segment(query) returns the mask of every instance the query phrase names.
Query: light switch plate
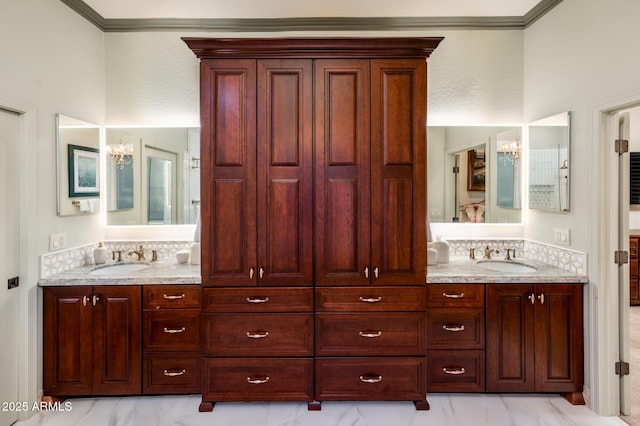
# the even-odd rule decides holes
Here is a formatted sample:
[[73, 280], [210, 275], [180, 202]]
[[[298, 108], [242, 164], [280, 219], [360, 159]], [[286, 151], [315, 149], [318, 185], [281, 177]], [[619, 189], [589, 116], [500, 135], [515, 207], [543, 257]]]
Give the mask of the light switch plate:
[[66, 245], [67, 233], [65, 232], [61, 232], [59, 233], [49, 234], [49, 250], [54, 251], [63, 249]]
[[566, 228], [554, 228], [554, 242], [558, 244], [566, 245], [570, 245], [570, 230]]

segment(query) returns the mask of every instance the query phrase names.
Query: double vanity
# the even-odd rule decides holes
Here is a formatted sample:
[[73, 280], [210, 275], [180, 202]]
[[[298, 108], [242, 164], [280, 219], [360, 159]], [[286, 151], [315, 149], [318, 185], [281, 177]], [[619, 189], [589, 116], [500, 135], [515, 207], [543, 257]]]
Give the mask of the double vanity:
[[[506, 261], [501, 253], [490, 260], [459, 255], [460, 251], [446, 263], [429, 266], [425, 291], [419, 291], [418, 310], [411, 315], [419, 315], [425, 335], [418, 339], [426, 352], [426, 392], [493, 392], [560, 393], [574, 404], [583, 404], [583, 287], [586, 276], [522, 256]], [[177, 263], [174, 256], [166, 253], [156, 262], [127, 261], [77, 267], [40, 280], [44, 303], [44, 396], [60, 398], [79, 396], [177, 394], [201, 393], [203, 382], [201, 339], [203, 323], [203, 296], [199, 265]], [[311, 306], [326, 303], [320, 291], [307, 303]], [[316, 320], [331, 320], [332, 314], [318, 312]], [[375, 285], [370, 292], [372, 297], [377, 295]]]

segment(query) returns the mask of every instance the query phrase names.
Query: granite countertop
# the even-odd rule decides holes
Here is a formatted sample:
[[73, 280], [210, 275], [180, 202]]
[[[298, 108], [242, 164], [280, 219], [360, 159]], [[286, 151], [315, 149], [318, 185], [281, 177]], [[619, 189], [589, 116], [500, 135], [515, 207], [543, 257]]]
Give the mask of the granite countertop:
[[120, 264], [143, 263], [148, 263], [148, 267], [142, 270], [129, 272], [117, 272], [100, 275], [94, 275], [90, 273], [94, 269], [108, 265], [116, 265], [116, 262], [109, 262], [103, 265], [88, 265], [72, 269], [68, 271], [45, 278], [41, 278], [38, 283], [39, 286], [63, 286], [86, 285], [138, 285], [161, 284], [201, 284], [200, 265], [184, 264], [178, 264], [174, 257], [170, 257], [154, 262], [124, 262]]
[[[427, 267], [427, 284], [432, 283], [541, 283], [545, 284], [554, 283], [588, 283], [588, 277], [576, 274], [566, 270], [525, 258], [516, 259], [511, 262], [527, 265], [535, 268], [535, 272], [507, 272], [490, 270], [477, 264], [480, 259], [472, 260], [467, 257], [452, 257], [449, 263], [439, 263]], [[502, 260], [495, 257], [494, 261]]]

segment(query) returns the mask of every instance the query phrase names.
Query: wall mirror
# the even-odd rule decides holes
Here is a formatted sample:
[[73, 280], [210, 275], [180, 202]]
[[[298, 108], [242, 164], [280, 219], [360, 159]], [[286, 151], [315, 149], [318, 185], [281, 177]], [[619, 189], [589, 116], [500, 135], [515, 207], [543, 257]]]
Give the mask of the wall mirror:
[[[522, 166], [521, 143], [522, 128], [503, 126], [428, 126], [427, 183], [428, 209], [431, 222], [498, 223], [521, 223]], [[506, 143], [507, 151], [503, 147]]]
[[71, 216], [98, 212], [101, 208], [99, 203], [100, 197], [100, 160], [99, 156], [100, 140], [100, 127], [94, 124], [60, 114], [55, 114], [56, 134], [56, 179], [57, 183], [56, 212], [58, 216]]
[[529, 181], [528, 186], [529, 208], [533, 209], [560, 212], [568, 212], [570, 208], [569, 204], [570, 196], [570, 112], [563, 112], [528, 124], [529, 160]]
[[148, 127], [136, 127], [122, 128], [111, 127], [106, 129], [106, 181], [107, 226], [196, 224], [200, 206], [200, 129], [183, 127], [170, 128]]

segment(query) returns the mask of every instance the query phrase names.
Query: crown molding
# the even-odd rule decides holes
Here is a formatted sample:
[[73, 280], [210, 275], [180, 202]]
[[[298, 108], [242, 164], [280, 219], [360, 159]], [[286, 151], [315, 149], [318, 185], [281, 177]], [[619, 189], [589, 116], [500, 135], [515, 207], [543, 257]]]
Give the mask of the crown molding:
[[146, 19], [106, 19], [82, 0], [59, 0], [104, 32], [131, 32], [174, 31], [195, 32], [200, 31], [223, 32], [272, 32], [295, 31], [387, 31], [410, 30], [455, 29], [524, 29], [539, 19], [563, 0], [543, 0], [526, 14], [522, 16], [494, 17], [316, 17], [294, 18], [243, 18], [190, 19], [170, 18]]

